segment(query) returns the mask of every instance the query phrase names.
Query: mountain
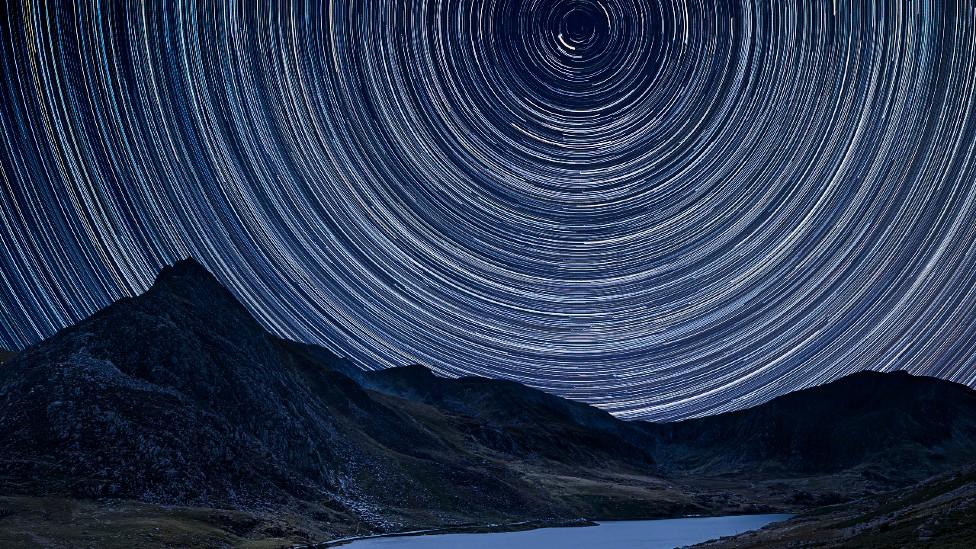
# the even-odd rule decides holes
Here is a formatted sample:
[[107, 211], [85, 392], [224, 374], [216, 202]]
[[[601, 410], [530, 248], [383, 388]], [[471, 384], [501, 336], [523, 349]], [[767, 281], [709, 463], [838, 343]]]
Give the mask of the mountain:
[[[86, 320], [26, 350], [0, 368], [0, 490], [9, 495], [97, 498], [109, 497], [155, 504], [214, 507], [256, 511], [282, 507], [308, 507], [337, 525], [337, 532], [362, 528], [381, 531], [418, 525], [587, 516], [652, 516], [699, 508], [681, 499], [669, 500], [664, 482], [653, 480], [654, 468], [650, 454], [614, 433], [613, 425], [626, 425], [605, 413], [530, 390], [531, 397], [574, 412], [561, 415], [547, 412], [549, 433], [532, 433], [531, 424], [519, 419], [521, 411], [487, 420], [365, 389], [342, 372], [353, 373], [351, 364], [324, 349], [279, 339], [266, 332], [228, 290], [194, 260], [165, 268], [145, 295], [120, 300]], [[588, 417], [607, 428], [590, 434], [580, 422]], [[594, 479], [625, 476], [620, 483], [603, 485]], [[500, 384], [504, 391], [520, 392], [519, 385]], [[396, 371], [376, 378], [394, 379]]]
[[[501, 425], [495, 443], [516, 448], [532, 448], [541, 436], [565, 440], [592, 440], [590, 447], [600, 447], [599, 437], [607, 437], [604, 444], [621, 444], [612, 451], [639, 461], [648, 451], [658, 470], [673, 477], [751, 476], [765, 478], [825, 476], [855, 469], [879, 486], [904, 486], [971, 461], [976, 454], [976, 391], [952, 382], [904, 373], [859, 372], [818, 387], [787, 394], [751, 409], [673, 423], [623, 422], [596, 408], [541, 392], [513, 382], [472, 377], [456, 379], [438, 378], [426, 367], [414, 365], [363, 374], [362, 384], [370, 389], [424, 403], [455, 414], [476, 418], [486, 426]], [[543, 446], [565, 452], [553, 444]]]
[[12, 358], [17, 354], [6, 350], [0, 349], [0, 364], [6, 362]]
[[668, 424], [644, 424], [657, 441], [655, 455], [665, 470], [701, 475], [728, 474], [763, 476], [788, 474], [794, 476], [833, 473], [856, 468], [894, 486], [902, 486], [971, 461], [976, 454], [976, 392], [963, 385], [927, 377], [917, 377], [904, 372], [887, 373], [860, 372], [824, 385], [788, 394], [751, 409]]
[[364, 386], [379, 392], [423, 403], [444, 412], [474, 421], [466, 431], [481, 443], [495, 450], [524, 458], [536, 456], [556, 462], [598, 466], [611, 458], [642, 468], [653, 469], [654, 461], [648, 450], [652, 441], [644, 431], [601, 410], [585, 404], [565, 399], [510, 381], [471, 377], [455, 379], [439, 377], [420, 364], [366, 373], [362, 377]]
[[171, 541], [201, 537], [203, 546], [256, 542], [290, 544], [360, 533], [475, 524], [561, 523], [583, 517], [594, 519], [647, 518], [803, 509], [878, 493], [947, 470], [976, 456], [976, 392], [957, 384], [902, 374], [860, 373], [826, 385], [786, 395], [748, 410], [674, 423], [624, 422], [599, 409], [503, 380], [440, 377], [418, 365], [367, 373], [325, 349], [273, 337], [202, 265], [190, 259], [164, 269], [147, 293], [120, 301], [4, 362], [0, 371], [0, 518], [0, 543], [18, 544], [41, 528], [64, 545], [135, 546], [154, 527]]
[[0, 476], [5, 487], [33, 493], [66, 493], [85, 497], [116, 496], [152, 502], [246, 507], [282, 501], [289, 497], [314, 497], [327, 494], [356, 496], [358, 483], [350, 468], [363, 470], [378, 465], [369, 445], [378, 439], [391, 447], [415, 451], [437, 443], [392, 411], [376, 405], [354, 382], [330, 369], [327, 359], [312, 363], [264, 331], [232, 295], [196, 262], [186, 261], [163, 270], [155, 284], [143, 296], [119, 301], [92, 317], [23, 352], [0, 369]]
[[[787, 510], [846, 501], [906, 486], [971, 462], [976, 454], [976, 392], [960, 384], [904, 373], [860, 372], [817, 387], [791, 393], [747, 410], [673, 423], [624, 422], [590, 406], [559, 398], [512, 382], [479, 378], [444, 379], [436, 376], [420, 365], [363, 374], [363, 386], [476, 420], [498, 445], [520, 448], [545, 447], [571, 455], [556, 444], [538, 445], [538, 439], [591, 440], [589, 447], [600, 447], [599, 436], [618, 444], [612, 451], [621, 456], [650, 454], [657, 472], [674, 483], [700, 509], [743, 508]], [[570, 459], [586, 464], [586, 456], [572, 455]]]

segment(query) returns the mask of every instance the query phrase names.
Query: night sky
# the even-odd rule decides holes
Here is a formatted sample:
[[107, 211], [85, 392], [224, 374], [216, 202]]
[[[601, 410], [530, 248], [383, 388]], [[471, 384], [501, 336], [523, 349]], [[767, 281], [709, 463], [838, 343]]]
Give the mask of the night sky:
[[119, 298], [146, 290], [161, 266], [192, 255], [218, 275], [270, 331], [289, 338], [319, 343], [371, 369], [420, 361], [442, 374], [504, 377], [598, 405], [627, 418], [670, 419], [739, 408], [856, 371], [902, 369], [976, 385], [976, 14], [971, 1], [710, 2], [702, 0], [339, 0], [306, 4], [106, 2], [100, 6], [15, 2], [0, 13], [0, 125], [0, 347], [24, 348]]

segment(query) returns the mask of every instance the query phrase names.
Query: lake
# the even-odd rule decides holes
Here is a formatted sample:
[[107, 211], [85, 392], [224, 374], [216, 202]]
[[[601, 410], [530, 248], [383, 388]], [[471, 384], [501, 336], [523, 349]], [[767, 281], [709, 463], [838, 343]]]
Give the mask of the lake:
[[345, 546], [354, 549], [542, 549], [547, 548], [570, 549], [590, 549], [597, 547], [604, 549], [670, 549], [760, 528], [770, 523], [788, 519], [793, 515], [767, 514], [657, 520], [604, 522], [592, 527], [549, 528], [518, 532], [470, 534], [453, 534], [375, 538], [357, 541]]

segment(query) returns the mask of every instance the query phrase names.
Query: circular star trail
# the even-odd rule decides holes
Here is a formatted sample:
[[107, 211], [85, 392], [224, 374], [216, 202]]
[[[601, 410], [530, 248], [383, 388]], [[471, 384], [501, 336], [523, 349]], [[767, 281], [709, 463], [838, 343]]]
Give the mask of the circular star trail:
[[862, 369], [902, 369], [976, 385], [976, 16], [971, 2], [707, 2], [700, 0], [463, 0], [451, 1], [338, 0], [302, 3], [26, 3], [5, 8], [0, 39], [3, 64], [0, 164], [0, 345], [25, 347], [120, 297], [144, 291], [161, 265], [194, 255], [226, 283], [264, 325], [279, 335], [324, 345], [370, 368], [421, 361], [442, 374], [503, 377], [593, 403], [627, 418], [671, 419], [735, 409]]

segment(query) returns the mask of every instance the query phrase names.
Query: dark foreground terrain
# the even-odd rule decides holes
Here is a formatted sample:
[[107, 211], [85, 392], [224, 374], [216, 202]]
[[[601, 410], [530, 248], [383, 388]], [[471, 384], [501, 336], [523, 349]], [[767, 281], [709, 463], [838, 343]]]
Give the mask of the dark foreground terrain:
[[750, 410], [670, 424], [621, 421], [598, 409], [506, 381], [476, 378], [444, 379], [417, 365], [365, 373], [324, 349], [282, 340], [267, 333], [217, 280], [191, 259], [164, 270], [147, 294], [119, 302], [11, 358], [0, 367], [0, 546], [106, 547], [223, 546], [271, 547], [328, 540], [347, 535], [464, 525], [507, 524], [530, 520], [542, 524], [588, 519], [660, 518], [685, 515], [807, 510], [834, 504], [871, 505], [871, 499], [970, 463], [976, 455], [976, 393], [961, 385], [903, 374], [860, 373], [821, 387], [786, 395]]
[[819, 508], [802, 514], [789, 521], [772, 525], [763, 530], [700, 545], [701, 548], [728, 549], [764, 549], [798, 547], [818, 547], [829, 548], [852, 547], [871, 549], [902, 547], [969, 549], [976, 543], [976, 469], [968, 469], [940, 476], [914, 486], [844, 504]]

